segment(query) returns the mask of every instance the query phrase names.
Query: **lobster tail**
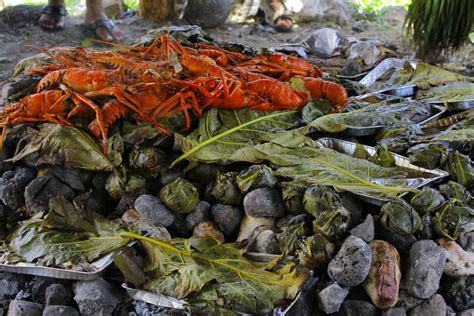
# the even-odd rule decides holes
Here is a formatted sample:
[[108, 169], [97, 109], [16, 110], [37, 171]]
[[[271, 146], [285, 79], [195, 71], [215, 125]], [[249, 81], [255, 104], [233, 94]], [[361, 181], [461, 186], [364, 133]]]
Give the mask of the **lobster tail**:
[[347, 92], [344, 87], [336, 83], [323, 80], [319, 78], [304, 78], [304, 89], [307, 94], [309, 94], [310, 99], [313, 100], [324, 98], [328, 100], [334, 107], [335, 105], [335, 110], [339, 110], [343, 109], [346, 105], [348, 101], [348, 96]]

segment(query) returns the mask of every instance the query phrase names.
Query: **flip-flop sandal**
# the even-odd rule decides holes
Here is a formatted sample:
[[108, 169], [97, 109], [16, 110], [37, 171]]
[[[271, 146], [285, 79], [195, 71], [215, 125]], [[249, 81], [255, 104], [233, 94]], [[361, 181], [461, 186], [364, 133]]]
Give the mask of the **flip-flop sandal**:
[[[60, 21], [61, 17], [65, 17], [67, 15], [67, 11], [64, 6], [48, 5], [46, 5], [43, 10], [42, 14], [41, 15], [47, 15], [55, 22], [55, 26], [52, 28], [45, 27], [41, 25], [42, 29], [49, 31], [54, 31], [63, 30], [65, 25], [61, 26], [56, 26], [59, 21]], [[38, 23], [41, 17], [41, 16], [38, 19]]]
[[93, 33], [94, 35], [100, 39], [102, 39], [97, 32], [98, 27], [99, 28], [104, 28], [111, 37], [113, 38], [112, 41], [116, 41], [118, 39], [114, 37], [114, 30], [116, 26], [114, 22], [109, 19], [105, 19], [101, 20], [96, 20], [85, 25], [85, 29], [88, 31]]
[[[293, 19], [286, 15], [280, 15], [280, 16], [276, 18], [274, 22], [273, 27], [277, 32], [291, 32], [293, 29]], [[289, 25], [279, 24], [277, 23], [280, 21], [284, 21], [282, 20], [286, 20], [290, 22]]]

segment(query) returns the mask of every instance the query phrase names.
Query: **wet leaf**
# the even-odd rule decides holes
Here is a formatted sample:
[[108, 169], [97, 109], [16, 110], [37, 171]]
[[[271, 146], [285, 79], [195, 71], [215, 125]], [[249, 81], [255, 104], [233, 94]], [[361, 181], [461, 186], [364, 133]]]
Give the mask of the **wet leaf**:
[[168, 184], [161, 189], [160, 193], [160, 197], [164, 204], [170, 209], [175, 212], [180, 213], [188, 213], [192, 211], [199, 201], [199, 194], [196, 187], [188, 181], [184, 179], [178, 178], [176, 180]]
[[434, 169], [443, 166], [447, 159], [449, 151], [446, 147], [440, 144], [434, 143], [426, 143], [422, 144], [419, 144], [412, 147], [407, 151], [407, 155], [410, 162], [411, 163], [420, 167], [430, 169]]
[[404, 201], [399, 199], [390, 202], [382, 206], [381, 211], [382, 216], [380, 220], [382, 224], [386, 229], [395, 233], [404, 235], [407, 234], [411, 234], [415, 232], [420, 228], [421, 224], [421, 219], [417, 212], [407, 203]]
[[452, 240], [457, 240], [461, 232], [474, 232], [474, 209], [455, 199], [451, 199], [449, 202], [445, 203], [441, 209], [436, 214], [432, 221], [435, 231], [439, 236], [448, 238]]
[[219, 203], [235, 205], [240, 205], [242, 198], [242, 194], [240, 190], [237, 185], [236, 181], [237, 173], [235, 172], [228, 172], [226, 173], [218, 173], [214, 186], [212, 190], [212, 194]]
[[194, 301], [205, 302], [210, 299], [215, 302], [216, 298], [222, 299], [226, 304], [237, 308], [243, 306], [246, 311], [256, 313], [267, 308], [273, 308], [275, 304], [281, 304], [284, 300], [293, 299], [299, 291], [305, 276], [297, 272], [291, 263], [279, 270], [269, 271], [265, 267], [252, 262], [243, 257], [243, 250], [238, 249], [231, 244], [221, 244], [211, 239], [174, 239], [167, 242], [160, 241], [130, 233], [124, 233], [124, 237], [140, 239], [148, 256], [148, 274], [153, 276], [145, 286], [146, 289], [155, 291], [165, 295], [181, 298], [190, 297]]
[[423, 190], [413, 196], [410, 201], [410, 205], [420, 214], [428, 214], [432, 213], [438, 209], [445, 201], [444, 197], [442, 196], [440, 192], [432, 188], [424, 187]]
[[474, 83], [470, 82], [455, 82], [453, 83], [448, 83], [441, 86], [431, 88], [428, 90], [423, 90], [417, 93], [416, 98], [418, 100], [426, 102], [440, 103], [445, 102], [459, 102], [473, 100], [474, 98]]
[[105, 254], [123, 246], [128, 242], [127, 238], [121, 237], [120, 233], [125, 232], [124, 226], [104, 218], [100, 215], [95, 213], [83, 213], [79, 210], [74, 208], [70, 203], [63, 198], [55, 198], [50, 201], [51, 210], [44, 218], [34, 217], [21, 223], [9, 238], [11, 248], [28, 262], [33, 262], [48, 266], [68, 265], [78, 263], [85, 258], [89, 263]]
[[53, 124], [41, 124], [39, 130], [29, 134], [27, 144], [9, 160], [15, 162], [25, 158], [32, 153], [38, 152], [41, 154], [36, 164], [43, 164], [62, 165], [69, 168], [78, 168], [96, 171], [111, 171], [121, 163], [121, 152], [118, 151], [123, 149], [119, 143], [118, 137], [113, 140], [113, 145], [108, 156], [113, 158], [114, 162], [111, 161], [104, 155], [102, 150], [92, 138], [85, 133], [75, 128]]
[[326, 115], [318, 118], [309, 124], [305, 129], [314, 128], [322, 132], [337, 133], [342, 132], [349, 128], [358, 129], [363, 128], [386, 127], [394, 127], [409, 126], [423, 121], [433, 114], [431, 105], [415, 101], [408, 101], [392, 104], [386, 101], [383, 101], [378, 103], [367, 106], [361, 109], [349, 112]]
[[460, 154], [457, 150], [456, 152], [450, 153], [448, 161], [447, 168], [451, 176], [455, 181], [468, 188], [474, 186], [474, 164], [468, 156]]
[[174, 161], [172, 166], [184, 159], [209, 163], [226, 163], [236, 161], [245, 161], [257, 163], [263, 160], [258, 149], [261, 143], [269, 142], [290, 147], [302, 146], [310, 141], [298, 130], [286, 130], [296, 127], [299, 119], [297, 111], [280, 111], [268, 113], [263, 111], [255, 111], [247, 109], [241, 110], [224, 110], [210, 109], [200, 120], [198, 128], [187, 137], [176, 135], [184, 154]]

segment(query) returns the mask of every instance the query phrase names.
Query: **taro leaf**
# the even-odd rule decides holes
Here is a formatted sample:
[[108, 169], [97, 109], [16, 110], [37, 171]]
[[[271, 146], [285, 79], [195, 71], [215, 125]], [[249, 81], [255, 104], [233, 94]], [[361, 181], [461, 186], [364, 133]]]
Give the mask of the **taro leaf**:
[[423, 63], [418, 63], [415, 70], [404, 70], [399, 72], [397, 76], [398, 78], [395, 83], [395, 85], [410, 85], [414, 84], [420, 87], [425, 86], [436, 86], [441, 84], [445, 84], [449, 82], [466, 81], [471, 81], [470, 77], [463, 76], [447, 70], [438, 67]]
[[240, 190], [237, 185], [236, 181], [237, 173], [235, 172], [228, 172], [226, 173], [218, 173], [215, 182], [214, 186], [211, 192], [217, 202], [225, 204], [238, 205], [238, 207], [241, 203], [242, 198], [242, 194]]
[[457, 152], [450, 153], [448, 162], [447, 167], [451, 176], [455, 181], [459, 183], [465, 187], [469, 188], [474, 185], [474, 164], [468, 156], [463, 155], [456, 151]]
[[390, 202], [382, 206], [381, 211], [382, 214], [380, 220], [383, 227], [390, 231], [395, 233], [404, 235], [408, 234], [412, 234], [418, 230], [421, 225], [421, 219], [418, 213], [407, 203], [403, 200], [399, 199]]
[[[96, 171], [112, 171], [116, 167], [115, 163], [120, 163], [121, 159], [116, 158], [122, 153], [110, 153], [109, 156], [115, 158], [113, 163], [104, 155], [102, 150], [90, 136], [76, 128], [66, 126], [62, 126], [50, 123], [41, 125], [39, 131], [33, 132], [28, 136], [29, 140], [27, 144], [9, 160], [15, 162], [27, 157], [30, 154], [40, 151], [40, 157], [36, 163], [40, 164], [63, 165], [69, 168], [79, 168]], [[114, 145], [111, 150], [124, 149], [119, 145]], [[116, 138], [113, 143], [117, 143], [120, 141]]]
[[303, 213], [304, 210], [303, 205], [303, 199], [305, 192], [307, 188], [307, 185], [299, 181], [293, 181], [289, 182], [285, 182], [281, 183], [282, 189], [282, 197], [287, 211], [292, 214], [298, 214]]
[[186, 180], [181, 178], [177, 178], [176, 180], [164, 186], [160, 191], [160, 197], [164, 204], [170, 209], [174, 212], [179, 213], [183, 213], [185, 214], [191, 212], [194, 208], [199, 202], [199, 193], [197, 189], [193, 184]]
[[297, 241], [298, 246], [298, 250], [296, 252], [299, 264], [304, 267], [311, 270], [318, 271], [324, 269], [335, 251], [335, 245], [331, 243], [325, 238], [320, 235], [316, 234], [305, 238], [301, 240]]
[[298, 130], [285, 130], [296, 127], [299, 119], [297, 111], [281, 111], [269, 113], [262, 111], [254, 111], [249, 109], [237, 110], [225, 110], [211, 109], [200, 119], [199, 126], [196, 130], [186, 137], [176, 134], [178, 140], [184, 153], [173, 162], [172, 167], [182, 160], [199, 161], [207, 163], [224, 163], [236, 161], [244, 161], [258, 163], [264, 159], [259, 152], [259, 143], [270, 142], [288, 147], [296, 147], [304, 145], [311, 141]]
[[437, 168], [443, 166], [447, 159], [449, 150], [441, 144], [437, 143], [422, 143], [424, 144], [419, 144], [412, 147], [407, 151], [408, 158], [410, 162], [415, 165], [419, 166], [423, 168], [432, 169]]
[[273, 187], [277, 184], [277, 180], [273, 174], [272, 169], [265, 165], [253, 165], [247, 169], [242, 171], [237, 175], [236, 179], [236, 183], [239, 188], [241, 192], [245, 193], [251, 190], [263, 187]]
[[220, 244], [211, 239], [175, 239], [165, 242], [141, 236], [131, 233], [123, 233], [124, 237], [133, 238], [141, 240], [149, 259], [147, 270], [149, 274], [154, 276], [144, 287], [149, 290], [153, 290], [165, 295], [181, 298], [190, 296], [199, 297], [199, 293], [206, 285], [208, 289], [202, 293], [201, 301], [209, 297], [209, 286], [215, 289], [218, 297], [230, 304], [241, 304], [252, 313], [257, 313], [265, 308], [273, 308], [274, 304], [279, 303], [287, 299], [294, 299], [304, 280], [304, 275], [298, 273], [292, 264], [288, 264], [281, 270], [272, 272], [263, 267], [252, 262], [243, 257], [243, 250], [238, 249], [231, 244]]
[[473, 198], [467, 189], [462, 185], [456, 182], [452, 181], [448, 181], [448, 183], [440, 185], [439, 189], [442, 194], [448, 199], [455, 199], [462, 202], [466, 204], [470, 204], [474, 199]]
[[282, 231], [279, 233], [277, 237], [279, 241], [280, 247], [280, 252], [286, 255], [290, 255], [294, 254], [297, 248], [297, 242], [306, 236], [309, 235], [310, 231], [306, 222], [305, 221], [298, 223], [290, 223], [283, 227]]
[[9, 237], [11, 248], [28, 262], [35, 262], [45, 266], [77, 263], [84, 259], [89, 262], [123, 246], [127, 243], [129, 239], [119, 236], [125, 229], [120, 224], [110, 221], [95, 213], [85, 214], [74, 208], [63, 198], [57, 198], [53, 204], [53, 208], [43, 221], [40, 217], [35, 217], [22, 223]]
[[375, 153], [372, 158], [372, 161], [378, 165], [382, 166], [383, 167], [391, 167], [396, 166], [396, 162], [394, 156], [390, 152], [387, 147], [387, 145], [377, 145], [375, 148]]
[[429, 214], [433, 212], [437, 209], [443, 204], [445, 203], [445, 199], [440, 192], [432, 188], [424, 187], [421, 191], [413, 196], [410, 201], [411, 206], [420, 214]]
[[459, 102], [473, 100], [474, 98], [474, 83], [468, 82], [455, 82], [453, 83], [449, 83], [445, 85], [418, 92], [415, 99], [422, 101], [427, 102], [437, 103], [448, 102]]
[[432, 220], [435, 231], [439, 236], [448, 238], [454, 240], [458, 239], [459, 235], [463, 232], [474, 232], [474, 209], [464, 204], [460, 201], [452, 198], [449, 202], [445, 203]]
[[422, 181], [422, 177], [427, 175], [414, 174], [407, 169], [396, 167], [387, 168], [379, 166], [366, 160], [357, 159], [328, 148], [305, 147], [297, 148], [286, 148], [273, 144], [268, 143], [259, 147], [260, 152], [266, 154], [266, 159], [279, 167], [276, 171], [276, 175], [300, 180], [309, 184], [330, 185], [338, 189], [380, 198], [395, 198], [398, 194], [409, 191], [418, 192], [413, 187]]
[[459, 143], [472, 143], [474, 139], [474, 128], [467, 128], [463, 129], [450, 129], [425, 138], [423, 139], [434, 142], [441, 141], [445, 141]]
[[338, 133], [350, 128], [358, 129], [362, 128], [385, 127], [392, 127], [409, 126], [423, 121], [432, 115], [432, 110], [430, 105], [415, 101], [407, 101], [394, 104], [390, 104], [386, 101], [367, 106], [361, 109], [344, 113], [337, 113], [323, 116], [310, 123], [306, 128], [307, 132], [310, 128], [314, 128], [320, 131], [332, 133]]

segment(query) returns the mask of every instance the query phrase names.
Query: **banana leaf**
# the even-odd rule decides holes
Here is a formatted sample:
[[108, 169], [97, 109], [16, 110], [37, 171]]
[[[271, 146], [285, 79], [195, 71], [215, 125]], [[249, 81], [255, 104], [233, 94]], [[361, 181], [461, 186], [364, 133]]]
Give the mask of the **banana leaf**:
[[408, 126], [422, 122], [433, 114], [431, 105], [415, 101], [408, 101], [394, 104], [390, 104], [386, 101], [367, 106], [361, 109], [349, 112], [326, 115], [316, 119], [306, 127], [307, 132], [310, 128], [314, 128], [320, 131], [332, 133], [337, 133], [342, 132], [349, 128], [359, 129], [362, 128], [385, 127], [397, 127]]
[[418, 100], [426, 102], [438, 103], [445, 102], [460, 102], [465, 101], [474, 100], [474, 83], [470, 82], [453, 82], [440, 86], [431, 88], [427, 90], [422, 90], [417, 93], [416, 98]]
[[34, 153], [39, 152], [39, 158], [36, 163], [41, 164], [62, 165], [69, 168], [78, 168], [95, 171], [112, 171], [122, 162], [123, 142], [119, 134], [114, 134], [109, 140], [109, 152], [108, 157], [104, 155], [103, 151], [91, 137], [81, 130], [71, 127], [52, 124], [40, 124], [40, 130], [31, 132], [27, 138], [27, 144], [20, 150], [9, 161], [16, 162]]
[[173, 162], [172, 167], [182, 160], [197, 161], [208, 163], [227, 163], [237, 161], [244, 161], [258, 163], [264, 160], [258, 149], [261, 143], [270, 142], [288, 147], [296, 147], [304, 145], [311, 141], [298, 130], [286, 130], [298, 126], [300, 118], [297, 111], [280, 111], [268, 113], [263, 111], [255, 111], [247, 109], [239, 110], [225, 110], [211, 109], [200, 119], [198, 128], [186, 137], [175, 133], [175, 135], [184, 153]]
[[103, 255], [126, 245], [129, 239], [121, 237], [121, 233], [127, 231], [120, 223], [111, 221], [96, 213], [85, 213], [73, 207], [64, 197], [50, 199], [50, 212], [43, 217], [37, 216], [23, 222], [19, 226], [9, 237], [9, 248], [28, 262], [32, 262], [47, 266], [68, 266], [81, 263], [84, 259], [89, 263]]
[[279, 270], [269, 271], [265, 267], [252, 262], [243, 257], [243, 250], [237, 248], [230, 244], [221, 244], [211, 239], [198, 238], [188, 239], [175, 239], [165, 242], [141, 236], [131, 233], [124, 233], [123, 236], [140, 240], [147, 254], [148, 262], [146, 269], [150, 278], [144, 286], [146, 290], [156, 291], [162, 294], [179, 298], [189, 298], [193, 301], [207, 302], [212, 305], [216, 300], [221, 300], [225, 305], [243, 308], [244, 312], [257, 313], [294, 298], [298, 292], [304, 280], [305, 276], [294, 269], [294, 264], [288, 264]]

